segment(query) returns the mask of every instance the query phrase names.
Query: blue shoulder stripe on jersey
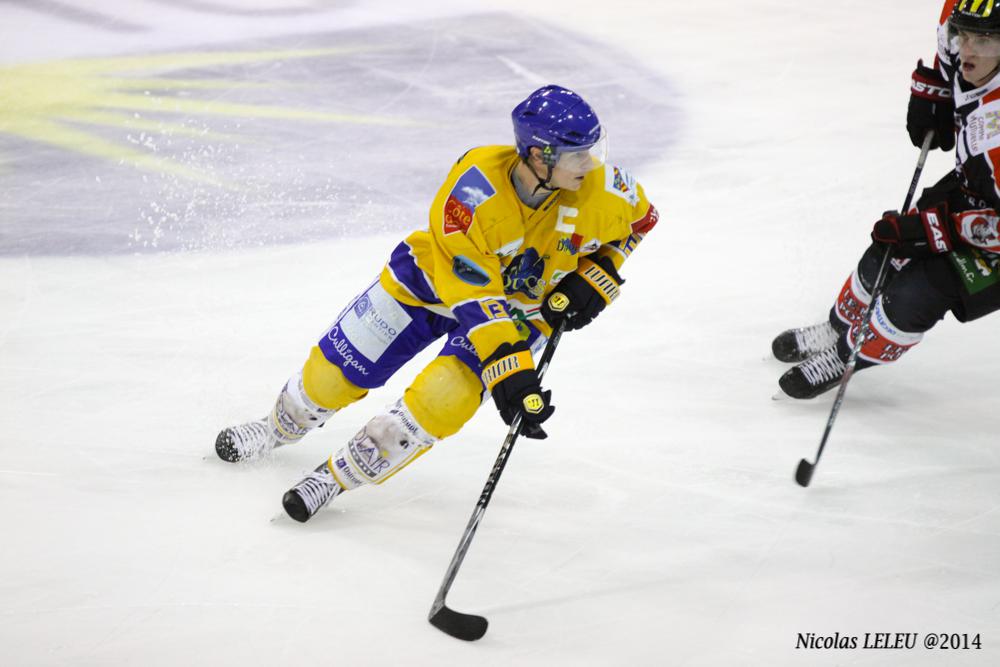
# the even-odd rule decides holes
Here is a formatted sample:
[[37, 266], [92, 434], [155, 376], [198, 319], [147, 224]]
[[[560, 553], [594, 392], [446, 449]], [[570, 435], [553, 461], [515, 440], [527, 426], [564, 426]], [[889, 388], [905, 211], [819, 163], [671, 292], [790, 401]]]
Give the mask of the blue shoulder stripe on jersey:
[[410, 246], [404, 240], [393, 250], [388, 263], [393, 274], [399, 282], [411, 292], [416, 298], [425, 303], [432, 304], [438, 304], [443, 303], [429, 282], [426, 275], [416, 262]]

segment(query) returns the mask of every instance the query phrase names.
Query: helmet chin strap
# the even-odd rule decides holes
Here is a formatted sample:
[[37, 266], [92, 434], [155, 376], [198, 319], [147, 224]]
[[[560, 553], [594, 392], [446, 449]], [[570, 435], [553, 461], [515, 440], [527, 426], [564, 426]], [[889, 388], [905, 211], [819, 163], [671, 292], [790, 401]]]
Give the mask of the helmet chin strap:
[[538, 191], [542, 189], [552, 192], [559, 188], [551, 187], [550, 183], [553, 173], [553, 169], [552, 165], [546, 163], [546, 177], [543, 179], [535, 170], [529, 161], [526, 161], [527, 166], [538, 182], [532, 192], [532, 196], [538, 194]]
[[985, 77], [987, 81], [991, 80], [996, 76], [999, 71], [1000, 73], [1000, 63], [998, 63], [996, 67]]

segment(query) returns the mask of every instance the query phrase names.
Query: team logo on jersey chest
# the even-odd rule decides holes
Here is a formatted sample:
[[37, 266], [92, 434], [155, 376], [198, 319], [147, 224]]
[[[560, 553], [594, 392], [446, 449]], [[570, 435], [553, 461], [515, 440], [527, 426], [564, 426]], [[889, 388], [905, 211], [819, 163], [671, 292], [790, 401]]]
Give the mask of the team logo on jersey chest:
[[444, 204], [443, 219], [443, 230], [446, 235], [458, 232], [465, 234], [471, 225], [475, 211], [480, 205], [496, 194], [496, 190], [482, 172], [477, 167], [473, 166], [461, 175], [453, 187]]
[[993, 251], [1000, 249], [1000, 217], [990, 211], [968, 211], [960, 213], [958, 217], [959, 230], [962, 237], [972, 244], [985, 249]]
[[539, 299], [544, 292], [545, 282], [542, 277], [545, 269], [545, 262], [536, 249], [529, 247], [524, 253], [514, 258], [504, 272], [504, 290], [506, 294], [522, 293], [532, 299]]

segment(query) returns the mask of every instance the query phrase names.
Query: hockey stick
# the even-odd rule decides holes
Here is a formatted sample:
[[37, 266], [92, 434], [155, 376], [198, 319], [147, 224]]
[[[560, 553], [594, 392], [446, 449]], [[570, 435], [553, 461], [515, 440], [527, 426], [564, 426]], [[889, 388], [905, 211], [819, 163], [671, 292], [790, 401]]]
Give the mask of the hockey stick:
[[[489, 623], [485, 617], [458, 612], [446, 606], [446, 597], [468, 550], [475, 533], [511, 453], [514, 444], [521, 431], [522, 420], [519, 414], [515, 416], [468, 524], [462, 536], [428, 616], [429, 622], [440, 630], [453, 637], [467, 641], [479, 640], [486, 632]], [[538, 369], [539, 381], [544, 376], [563, 331], [564, 321], [553, 330], [541, 357]]]
[[[887, 246], [885, 250], [872, 292], [870, 305], [865, 312], [842, 379], [816, 455], [815, 462], [811, 463], [805, 459], [800, 460], [795, 475], [796, 482], [803, 487], [808, 487], [827, 442], [845, 395], [847, 386], [854, 372], [858, 356], [866, 336], [871, 320], [873, 308], [881, 293], [893, 247]], [[934, 130], [929, 130], [925, 136], [920, 155], [901, 212], [905, 214], [909, 208], [916, 190], [930, 147], [934, 134]]]

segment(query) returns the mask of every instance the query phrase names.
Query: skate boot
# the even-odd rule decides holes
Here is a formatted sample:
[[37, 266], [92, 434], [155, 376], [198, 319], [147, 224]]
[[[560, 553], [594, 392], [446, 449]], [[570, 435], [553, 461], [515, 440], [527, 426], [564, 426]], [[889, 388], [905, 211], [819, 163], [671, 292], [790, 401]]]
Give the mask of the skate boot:
[[215, 446], [218, 456], [223, 460], [229, 462], [239, 462], [255, 459], [274, 448], [278, 443], [266, 418], [224, 429], [218, 434]]
[[808, 399], [813, 398], [827, 391], [837, 385], [841, 380], [844, 374], [846, 366], [838, 354], [837, 347], [833, 345], [793, 367], [783, 374], [779, 380], [780, 387], [785, 394], [795, 399]]
[[827, 320], [821, 323], [806, 327], [786, 330], [777, 336], [772, 343], [772, 352], [779, 361], [796, 364], [836, 344], [840, 334]]
[[301, 370], [291, 377], [279, 395], [269, 415], [262, 419], [226, 429], [219, 433], [216, 443], [216, 452], [221, 459], [230, 462], [238, 462], [256, 459], [277, 447], [298, 442], [311, 430], [323, 425], [337, 410], [322, 407], [311, 400], [305, 392]]
[[287, 514], [293, 519], [299, 522], [305, 522], [312, 517], [315, 513], [343, 491], [331, 473], [328, 462], [325, 462], [310, 473], [291, 489], [285, 493], [282, 499], [283, 506]]

